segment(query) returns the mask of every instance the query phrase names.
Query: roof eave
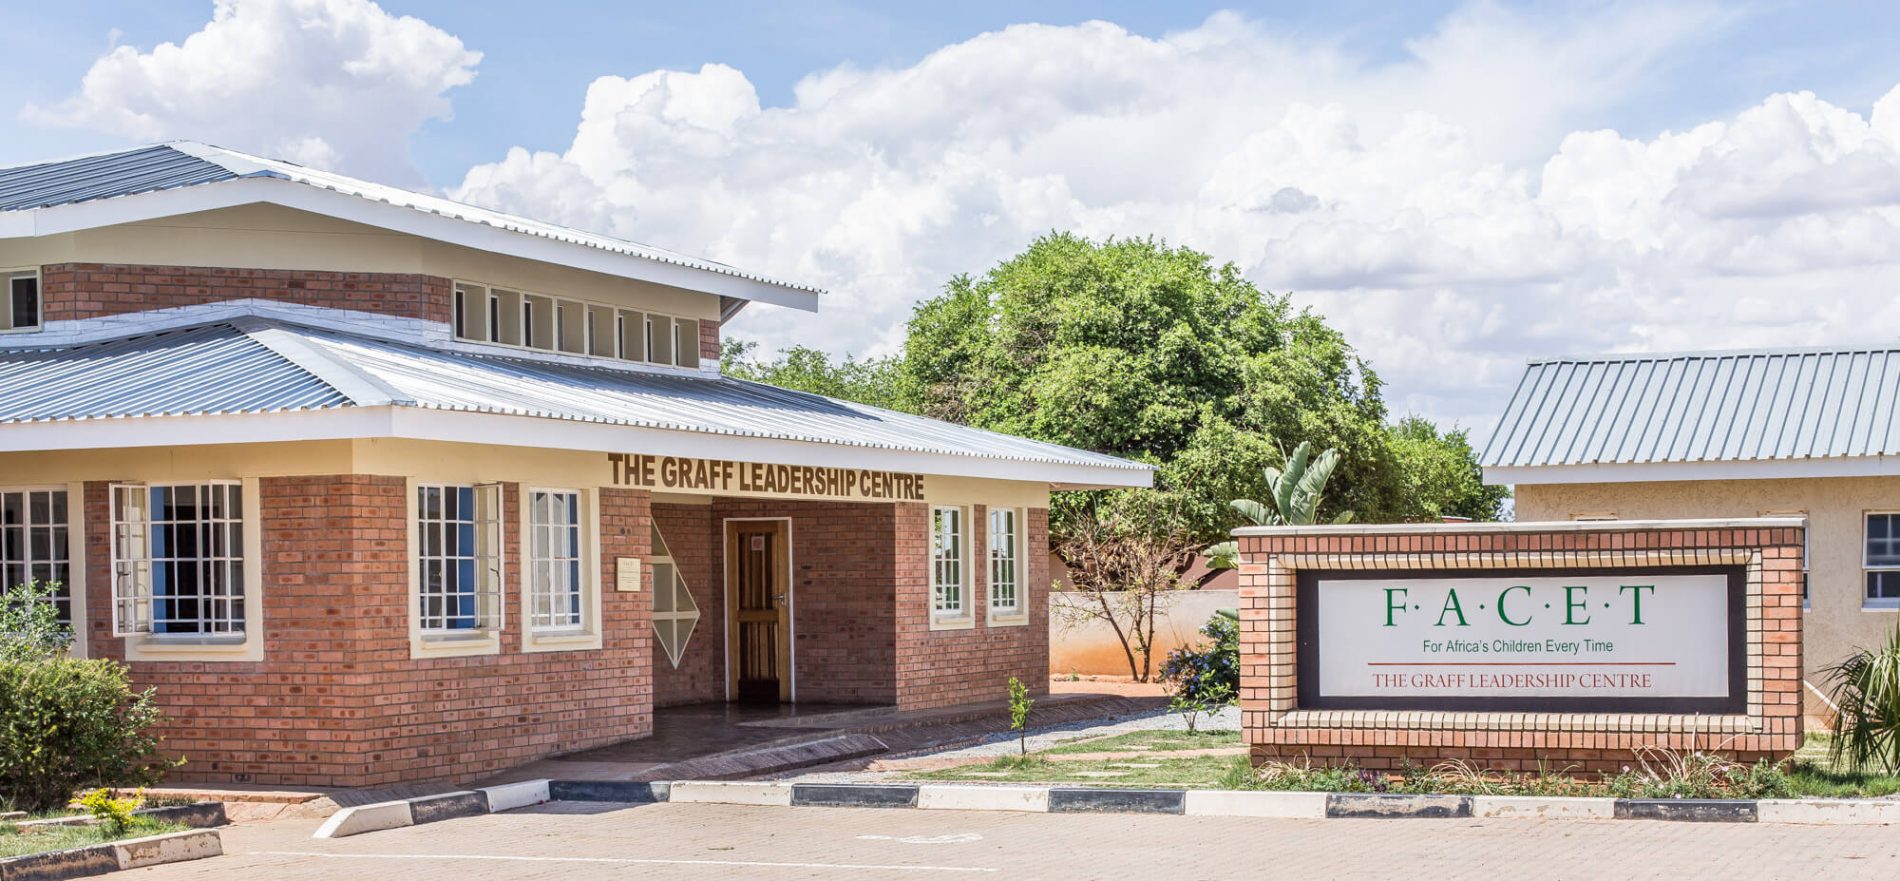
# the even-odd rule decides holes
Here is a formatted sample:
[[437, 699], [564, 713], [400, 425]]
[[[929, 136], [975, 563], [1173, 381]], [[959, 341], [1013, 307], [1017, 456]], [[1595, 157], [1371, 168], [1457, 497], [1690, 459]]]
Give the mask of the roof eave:
[[1658, 462], [1578, 463], [1534, 465], [1483, 465], [1485, 483], [1516, 486], [1765, 479], [1839, 478], [1900, 476], [1900, 455], [1872, 455], [1866, 456]]
[[67, 204], [0, 213], [0, 239], [47, 236], [251, 204], [273, 204], [479, 250], [662, 285], [811, 312], [818, 311], [819, 295], [813, 291], [484, 224], [357, 196], [278, 177], [256, 176]]

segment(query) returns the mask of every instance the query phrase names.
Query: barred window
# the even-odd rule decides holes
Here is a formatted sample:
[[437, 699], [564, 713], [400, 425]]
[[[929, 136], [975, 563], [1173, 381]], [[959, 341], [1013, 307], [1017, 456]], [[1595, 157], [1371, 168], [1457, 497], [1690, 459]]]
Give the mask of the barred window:
[[1881, 608], [1900, 607], [1900, 513], [1869, 513], [1866, 517], [1864, 555], [1864, 567], [1866, 578], [1865, 606]]
[[989, 585], [989, 609], [993, 615], [1007, 617], [1015, 616], [1024, 612], [1020, 589], [1020, 548], [1018, 511], [1011, 508], [992, 508], [988, 511]]
[[582, 550], [581, 494], [577, 491], [555, 490], [534, 490], [529, 494], [530, 512], [530, 628], [537, 631], [579, 630], [585, 628], [584, 564]]
[[654, 580], [654, 594], [652, 619], [656, 637], [674, 668], [678, 668], [685, 649], [700, 617], [700, 612], [659, 530], [656, 525], [651, 532], [651, 563]]
[[242, 486], [237, 481], [152, 485], [117, 485], [112, 488], [114, 595], [115, 634], [193, 635], [208, 636], [243, 635], [245, 631], [245, 575]]
[[68, 495], [65, 489], [0, 490], [0, 588], [9, 588], [30, 582], [53, 588], [60, 622], [73, 625], [70, 580]]
[[932, 512], [931, 555], [933, 618], [952, 619], [966, 617], [969, 613], [965, 597], [963, 509], [955, 507], [934, 507]]
[[417, 489], [417, 552], [420, 629], [426, 633], [452, 633], [499, 630], [503, 623], [500, 520], [501, 500], [499, 484], [478, 485], [419, 485]]

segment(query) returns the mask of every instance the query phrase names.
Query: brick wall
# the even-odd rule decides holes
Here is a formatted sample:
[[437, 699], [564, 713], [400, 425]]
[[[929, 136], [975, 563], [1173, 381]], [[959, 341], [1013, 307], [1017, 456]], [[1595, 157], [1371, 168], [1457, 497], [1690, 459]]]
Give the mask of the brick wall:
[[711, 319], [701, 319], [699, 324], [700, 342], [700, 356], [704, 364], [717, 364], [721, 355], [720, 321]]
[[655, 705], [660, 707], [725, 699], [724, 595], [719, 524], [710, 505], [653, 504], [653, 517], [700, 611], [700, 619], [688, 641], [678, 669], [673, 667], [663, 648], [655, 641], [653, 648]]
[[[635, 737], [651, 731], [650, 591], [601, 594], [605, 641], [601, 650], [523, 654], [520, 649], [517, 486], [507, 485], [508, 621], [499, 656], [410, 660], [409, 655], [406, 499], [402, 478], [343, 476], [264, 479], [259, 486], [262, 535], [264, 660], [256, 663], [134, 662], [132, 674], [139, 687], [155, 687], [166, 714], [166, 749], [190, 761], [170, 776], [177, 781], [243, 781], [269, 785], [367, 786], [438, 780], [466, 781], [542, 756]], [[95, 656], [123, 657], [123, 641], [110, 638], [110, 554], [106, 483], [86, 485], [89, 623]], [[614, 557], [646, 555], [650, 512], [645, 491], [605, 489], [600, 491], [602, 584], [612, 585]]]
[[450, 321], [451, 287], [449, 279], [425, 275], [136, 265], [69, 263], [42, 267], [43, 317], [48, 321], [81, 319], [239, 299], [259, 299], [423, 319], [443, 323]]
[[1051, 580], [1048, 564], [1048, 518], [1046, 509], [1029, 509], [1025, 525], [1025, 571], [1020, 589], [1026, 593], [1028, 617], [1025, 625], [993, 626], [987, 619], [988, 575], [985, 555], [987, 518], [983, 505], [971, 510], [970, 548], [971, 596], [976, 625], [968, 630], [930, 630], [929, 543], [929, 506], [918, 503], [896, 504], [897, 521], [897, 659], [898, 706], [909, 710], [1007, 698], [1007, 680], [1015, 675], [1036, 695], [1049, 691], [1047, 590]]
[[[1371, 768], [1395, 768], [1407, 759], [1425, 765], [1454, 757], [1491, 770], [1533, 770], [1546, 767], [1609, 771], [1631, 762], [1641, 746], [1725, 752], [1746, 760], [1790, 755], [1801, 744], [1801, 528], [1673, 528], [1603, 523], [1600, 528], [1450, 527], [1429, 532], [1379, 532], [1374, 528], [1318, 529], [1239, 538], [1242, 557], [1240, 596], [1243, 725], [1256, 762], [1271, 760], [1353, 761]], [[1297, 656], [1297, 575], [1301, 569], [1534, 569], [1738, 565], [1746, 570], [1747, 711], [1742, 715], [1690, 715], [1639, 713], [1502, 713], [1304, 709], [1299, 706]]]

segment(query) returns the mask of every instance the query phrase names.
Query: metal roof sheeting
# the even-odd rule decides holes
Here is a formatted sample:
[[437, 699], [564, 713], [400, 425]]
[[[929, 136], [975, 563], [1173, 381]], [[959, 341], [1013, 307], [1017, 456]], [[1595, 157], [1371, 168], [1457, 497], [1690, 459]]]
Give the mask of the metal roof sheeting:
[[525, 416], [698, 433], [765, 438], [1019, 462], [1074, 465], [1143, 473], [1149, 466], [1110, 456], [725, 377], [676, 375], [503, 356], [480, 356], [269, 319], [249, 318], [65, 349], [0, 355], [0, 423], [154, 415], [245, 413], [351, 406], [393, 406]]
[[26, 210], [235, 179], [238, 175], [221, 165], [185, 153], [168, 146], [161, 145], [59, 161], [0, 169], [0, 211]]
[[1807, 459], [1900, 454], [1900, 421], [1894, 417], [1900, 398], [1900, 348], [1857, 348], [1853, 349], [1754, 351], [1559, 359], [1531, 362], [1485, 449], [1483, 463], [1492, 467]]
[[323, 381], [230, 325], [214, 325], [50, 351], [0, 351], [0, 423], [138, 416], [235, 414], [340, 407], [353, 402]]
[[763, 277], [716, 261], [697, 258], [662, 248], [567, 227], [281, 161], [196, 142], [177, 142], [11, 168], [0, 168], [0, 211], [35, 209], [244, 178], [273, 178], [453, 219], [728, 276], [806, 293], [824, 293], [820, 288]]

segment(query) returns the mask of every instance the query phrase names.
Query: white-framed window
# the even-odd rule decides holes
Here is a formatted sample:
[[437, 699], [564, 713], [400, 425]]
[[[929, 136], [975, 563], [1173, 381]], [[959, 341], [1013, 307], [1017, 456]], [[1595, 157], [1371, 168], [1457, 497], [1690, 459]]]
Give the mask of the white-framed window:
[[528, 553], [529, 629], [539, 633], [581, 633], [588, 627], [587, 556], [584, 549], [583, 495], [580, 491], [535, 489], [529, 492]]
[[452, 287], [451, 329], [455, 339], [546, 351], [597, 356], [657, 365], [696, 368], [700, 365], [698, 319], [661, 314], [604, 303], [510, 290], [463, 280]]
[[417, 599], [416, 618], [418, 629], [426, 637], [495, 633], [503, 627], [503, 570], [500, 485], [417, 484], [415, 518]]
[[931, 510], [930, 564], [931, 570], [931, 617], [933, 625], [952, 627], [963, 625], [973, 620], [968, 594], [968, 580], [965, 563], [966, 513], [962, 507], [934, 506]]
[[151, 635], [241, 641], [246, 635], [248, 570], [243, 484], [232, 480], [186, 483], [112, 485], [111, 496], [114, 635], [122, 636]]
[[674, 668], [678, 668], [686, 648], [700, 618], [700, 611], [657, 525], [651, 531], [651, 566], [654, 584], [652, 622], [656, 638]]
[[992, 507], [987, 511], [988, 581], [988, 616], [993, 624], [1026, 623], [1027, 602], [1024, 593], [1024, 565], [1021, 512], [1016, 508]]
[[1870, 512], [1865, 515], [1864, 548], [1863, 566], [1865, 578], [1864, 608], [1900, 609], [1900, 512]]
[[0, 281], [4, 281], [4, 287], [0, 287], [0, 332], [33, 331], [41, 329], [43, 322], [43, 308], [40, 271], [36, 268], [26, 269], [0, 270]]
[[73, 614], [73, 590], [68, 491], [63, 487], [42, 488], [0, 488], [0, 588], [10, 588], [30, 582], [53, 587], [60, 621], [77, 630]]

